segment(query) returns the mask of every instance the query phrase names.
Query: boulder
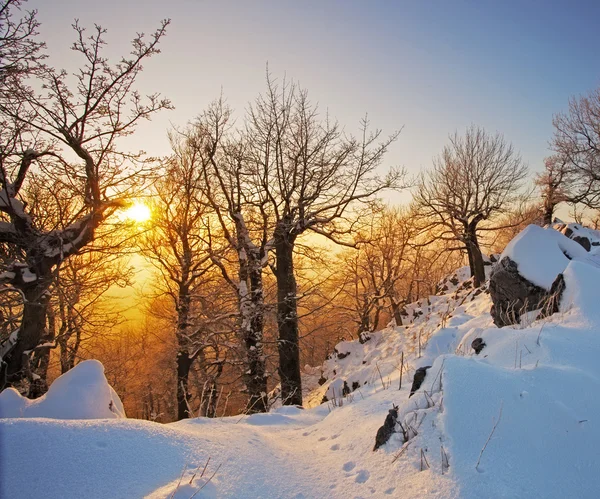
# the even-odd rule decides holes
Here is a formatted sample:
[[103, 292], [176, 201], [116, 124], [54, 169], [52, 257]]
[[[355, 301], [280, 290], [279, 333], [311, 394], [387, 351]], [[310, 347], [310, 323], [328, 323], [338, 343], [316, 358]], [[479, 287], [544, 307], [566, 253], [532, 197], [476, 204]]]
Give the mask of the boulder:
[[490, 277], [489, 290], [493, 304], [490, 312], [496, 326], [501, 327], [519, 323], [522, 314], [536, 310], [542, 309], [538, 318], [548, 316], [558, 311], [558, 303], [564, 289], [564, 279], [560, 273], [553, 283], [551, 289], [547, 291], [524, 278], [518, 271], [518, 265], [508, 257], [504, 257], [493, 269]]
[[377, 430], [375, 445], [372, 451], [376, 450], [387, 442], [393, 433], [395, 433], [395, 427], [397, 422], [398, 414], [398, 406], [393, 405], [393, 409], [390, 409], [386, 418], [383, 425]]
[[418, 368], [415, 373], [411, 390], [409, 397], [413, 396], [415, 392], [419, 389], [423, 382], [426, 376], [428, 370], [432, 366], [423, 366], [425, 367]]
[[482, 338], [475, 338], [471, 344], [471, 346], [475, 351], [476, 355], [478, 355], [483, 349], [486, 345], [486, 344]]

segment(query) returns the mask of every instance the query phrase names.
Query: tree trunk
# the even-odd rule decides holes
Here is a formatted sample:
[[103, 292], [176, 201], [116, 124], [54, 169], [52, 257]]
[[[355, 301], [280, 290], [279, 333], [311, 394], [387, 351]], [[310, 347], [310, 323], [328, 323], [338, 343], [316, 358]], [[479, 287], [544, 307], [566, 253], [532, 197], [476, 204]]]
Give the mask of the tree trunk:
[[[45, 378], [37, 379], [38, 374], [31, 371], [31, 362], [32, 352], [40, 343], [46, 331], [46, 318], [49, 298], [48, 294], [49, 282], [46, 286], [46, 280], [38, 279], [38, 285], [24, 290], [25, 300], [22, 323], [19, 332], [17, 342], [2, 367], [3, 371], [1, 378], [3, 382], [2, 390], [8, 386], [16, 385], [26, 377], [31, 383], [35, 381], [31, 386], [33, 394], [39, 396], [47, 391], [47, 384]], [[30, 396], [30, 390], [25, 394]]]
[[302, 392], [300, 366], [297, 303], [297, 289], [293, 264], [293, 254], [294, 242], [289, 232], [285, 229], [277, 231], [275, 239], [277, 295], [278, 299], [277, 310], [279, 365], [279, 372], [281, 384], [282, 404], [287, 405], [302, 405]]
[[469, 258], [469, 263], [472, 277], [474, 278], [474, 287], [480, 287], [485, 281], [485, 271], [482, 253], [479, 246], [475, 227], [469, 227], [466, 236], [466, 245]]
[[392, 312], [396, 327], [397, 326], [402, 326], [403, 324], [403, 320], [402, 318], [400, 302], [397, 301], [394, 297], [390, 297], [390, 300]]
[[187, 350], [180, 350], [177, 354], [177, 386], [176, 390], [177, 408], [177, 420], [185, 419], [193, 416], [189, 406], [189, 402], [190, 394], [188, 390], [189, 373], [193, 360], [191, 359]]
[[549, 200], [545, 200], [543, 208], [543, 226], [547, 226], [552, 224], [555, 205]]
[[248, 362], [246, 378], [246, 385], [250, 396], [247, 409], [249, 413], [267, 412], [268, 408], [267, 393], [267, 381], [263, 341], [264, 313], [264, 296], [262, 276], [262, 268], [259, 262], [253, 258], [250, 275], [250, 288], [251, 310], [250, 326], [245, 339]]
[[193, 360], [190, 356], [188, 341], [187, 336], [189, 325], [189, 318], [191, 298], [189, 289], [185, 285], [180, 285], [177, 307], [178, 320], [177, 325], [177, 333], [178, 349], [176, 363], [177, 361], [177, 386], [176, 390], [177, 408], [177, 420], [188, 418], [192, 416], [189, 406], [189, 399], [190, 395], [188, 389], [189, 373]]

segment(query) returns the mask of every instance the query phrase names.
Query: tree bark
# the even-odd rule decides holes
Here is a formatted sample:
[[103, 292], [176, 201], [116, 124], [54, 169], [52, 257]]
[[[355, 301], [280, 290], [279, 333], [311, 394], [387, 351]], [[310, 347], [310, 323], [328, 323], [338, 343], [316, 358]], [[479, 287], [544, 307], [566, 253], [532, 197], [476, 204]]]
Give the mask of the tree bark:
[[45, 378], [37, 378], [38, 374], [31, 371], [31, 359], [33, 350], [39, 345], [46, 332], [46, 319], [49, 299], [48, 290], [51, 279], [42, 279], [38, 278], [37, 285], [24, 289], [25, 301], [23, 312], [23, 320], [19, 332], [17, 342], [2, 367], [4, 372], [0, 378], [3, 382], [2, 388], [15, 385], [26, 378], [32, 383], [30, 394], [39, 396], [47, 391], [47, 384]]
[[190, 356], [188, 345], [188, 341], [186, 336], [189, 326], [189, 318], [191, 299], [189, 290], [185, 285], [180, 285], [177, 307], [178, 320], [177, 325], [177, 333], [178, 349], [176, 361], [177, 365], [177, 385], [176, 389], [177, 409], [177, 420], [188, 418], [192, 416], [189, 406], [189, 399], [190, 395], [188, 389], [189, 373], [193, 360]]
[[474, 278], [474, 287], [480, 287], [485, 281], [485, 270], [482, 253], [477, 240], [476, 227], [469, 227], [466, 234], [466, 246], [469, 259], [469, 263], [472, 277]]
[[193, 416], [191, 413], [189, 406], [189, 398], [190, 396], [188, 388], [189, 378], [189, 373], [193, 360], [191, 359], [187, 350], [180, 350], [177, 354], [177, 386], [176, 390], [177, 408], [177, 420], [189, 418]]
[[392, 311], [393, 316], [396, 326], [401, 326], [403, 325], [403, 321], [401, 311], [401, 304], [395, 298], [391, 297], [390, 298], [390, 299]]
[[551, 201], [547, 200], [544, 202], [543, 211], [543, 226], [547, 226], [552, 224], [555, 205], [551, 202]]
[[248, 368], [246, 378], [246, 384], [249, 394], [249, 398], [247, 410], [250, 413], [267, 412], [268, 408], [267, 393], [267, 381], [263, 341], [264, 315], [264, 296], [262, 276], [262, 266], [253, 257], [250, 275], [250, 291], [251, 309], [250, 326], [245, 338], [245, 342], [248, 360]]
[[276, 231], [275, 240], [277, 294], [278, 299], [277, 310], [279, 365], [279, 371], [281, 386], [282, 404], [287, 405], [302, 405], [302, 389], [300, 367], [298, 322], [297, 305], [297, 287], [294, 273], [293, 260], [294, 238], [285, 227], [281, 227]]

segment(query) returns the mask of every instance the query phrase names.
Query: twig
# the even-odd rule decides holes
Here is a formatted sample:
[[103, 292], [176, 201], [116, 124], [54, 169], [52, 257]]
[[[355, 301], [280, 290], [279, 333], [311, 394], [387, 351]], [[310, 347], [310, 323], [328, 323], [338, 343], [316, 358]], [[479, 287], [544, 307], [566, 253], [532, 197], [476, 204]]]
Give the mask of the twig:
[[170, 499], [173, 499], [174, 496], [176, 491], [178, 490], [181, 484], [181, 479], [182, 481], [183, 476], [187, 470], [187, 468], [188, 464], [186, 460], [183, 470], [181, 474], [177, 485], [170, 496]]
[[421, 447], [421, 453], [420, 451], [421, 459], [421, 464], [420, 471], [422, 471], [424, 470], [423, 465], [424, 461], [427, 466], [428, 470], [430, 467], [430, 466], [428, 462], [424, 453], [423, 449]]
[[404, 362], [404, 353], [402, 350], [401, 357], [401, 364], [400, 371], [399, 386], [399, 390], [401, 390], [402, 386], [402, 381]]
[[493, 435], [500, 420], [502, 415], [503, 405], [503, 400], [501, 403], [498, 417], [494, 424], [489, 436], [481, 450], [479, 457], [476, 464], [475, 469], [478, 470], [478, 467], [480, 463], [482, 456], [487, 446]]
[[392, 459], [392, 463], [393, 463], [400, 457], [413, 441], [414, 440], [407, 440], [399, 452], [395, 455], [393, 461]]
[[215, 470], [213, 473], [205, 483], [191, 496], [190, 495], [190, 499], [192, 499], [209, 483], [213, 478], [219, 470], [222, 465], [222, 462]]
[[376, 363], [376, 368], [379, 374], [379, 375], [382, 385], [384, 391], [386, 388], [384, 380], [383, 380], [381, 372], [378, 366], [378, 363]]
[[[201, 465], [201, 462], [196, 469], [189, 482], [190, 486], [192, 483], [192, 482], [196, 475]], [[211, 458], [210, 455], [204, 467], [201, 475], [199, 476], [201, 477], [203, 476], [206, 469]]]

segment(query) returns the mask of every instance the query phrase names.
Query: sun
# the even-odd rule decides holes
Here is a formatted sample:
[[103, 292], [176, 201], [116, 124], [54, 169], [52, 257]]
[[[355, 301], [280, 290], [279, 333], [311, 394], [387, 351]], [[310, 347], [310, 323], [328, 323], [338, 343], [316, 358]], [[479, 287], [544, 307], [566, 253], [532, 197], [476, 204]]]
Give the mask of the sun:
[[123, 214], [125, 219], [137, 223], [143, 223], [148, 221], [151, 217], [151, 211], [149, 207], [145, 204], [141, 202], [136, 202], [126, 209]]

